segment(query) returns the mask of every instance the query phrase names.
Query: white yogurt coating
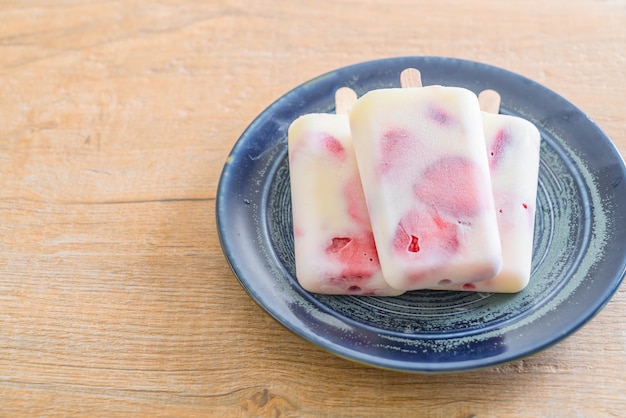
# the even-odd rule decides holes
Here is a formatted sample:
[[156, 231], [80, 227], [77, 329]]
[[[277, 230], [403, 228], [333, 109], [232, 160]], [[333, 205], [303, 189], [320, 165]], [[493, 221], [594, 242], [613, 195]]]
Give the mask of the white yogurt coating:
[[301, 286], [308, 291], [317, 293], [388, 296], [402, 294], [402, 290], [393, 289], [384, 280], [379, 263], [352, 144], [349, 122], [347, 115], [321, 114], [307, 114], [296, 119], [290, 126], [288, 133], [288, 145], [293, 217], [296, 277]]
[[[493, 278], [480, 282], [474, 283], [475, 288], [470, 290], [483, 292], [514, 293], [523, 290], [529, 282], [531, 272], [534, 228], [540, 152], [540, 135], [538, 129], [527, 120], [512, 116], [482, 112], [482, 118], [492, 183], [493, 192], [502, 248], [503, 260], [502, 270]], [[459, 287], [450, 286], [449, 289], [461, 290]]]
[[355, 103], [350, 113], [350, 125], [358, 167], [382, 270], [389, 286], [404, 291], [449, 286], [472, 290], [475, 282], [492, 278], [501, 270], [502, 258], [499, 235], [479, 104], [476, 95], [467, 89], [455, 87], [428, 86], [423, 88], [381, 89], [368, 92]]

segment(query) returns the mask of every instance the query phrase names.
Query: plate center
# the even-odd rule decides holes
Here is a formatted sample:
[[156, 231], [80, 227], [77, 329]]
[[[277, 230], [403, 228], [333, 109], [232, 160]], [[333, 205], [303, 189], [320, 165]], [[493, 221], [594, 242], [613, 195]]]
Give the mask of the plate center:
[[563, 151], [554, 140], [544, 137], [542, 142], [540, 171], [535, 222], [535, 234], [531, 282], [525, 290], [516, 294], [497, 294], [466, 292], [434, 291], [425, 290], [409, 292], [397, 297], [368, 297], [319, 295], [307, 293], [297, 283], [295, 268], [291, 196], [287, 151], [278, 156], [266, 193], [266, 222], [271, 243], [277, 258], [288, 274], [285, 280], [307, 299], [335, 315], [343, 316], [345, 320], [400, 334], [418, 334], [425, 337], [434, 336], [440, 337], [445, 334], [472, 334], [499, 327], [510, 321], [517, 320], [539, 308], [566, 284], [562, 278], [569, 277], [588, 244], [590, 224], [590, 210], [583, 184], [570, 160], [564, 157]]

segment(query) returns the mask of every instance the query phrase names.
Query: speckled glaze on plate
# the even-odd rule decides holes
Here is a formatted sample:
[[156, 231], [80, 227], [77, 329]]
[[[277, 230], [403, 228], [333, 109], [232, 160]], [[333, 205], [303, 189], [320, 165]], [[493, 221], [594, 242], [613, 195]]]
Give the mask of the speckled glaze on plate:
[[[436, 57], [402, 57], [362, 63], [336, 70], [309, 81], [284, 95], [266, 109], [239, 138], [226, 162], [219, 183], [216, 206], [218, 230], [224, 253], [239, 281], [252, 298], [276, 320], [305, 339], [339, 356], [372, 366], [401, 371], [429, 373], [463, 371], [497, 365], [531, 355], [556, 343], [574, 332], [587, 322], [608, 302], [624, 278], [626, 266], [626, 167], [618, 151], [604, 133], [581, 111], [557, 94], [526, 78], [492, 66], [464, 60]], [[439, 84], [464, 87], [476, 92], [490, 87], [502, 95], [501, 113], [525, 117], [539, 128], [542, 138], [533, 263], [531, 282], [525, 290], [514, 295], [439, 291], [416, 291], [392, 298], [315, 295], [302, 290], [295, 279], [287, 140], [287, 128], [295, 118], [305, 113], [334, 111], [334, 92], [343, 85], [353, 88], [359, 96], [372, 89], [399, 86], [399, 73], [408, 66], [421, 70], [424, 85]]]

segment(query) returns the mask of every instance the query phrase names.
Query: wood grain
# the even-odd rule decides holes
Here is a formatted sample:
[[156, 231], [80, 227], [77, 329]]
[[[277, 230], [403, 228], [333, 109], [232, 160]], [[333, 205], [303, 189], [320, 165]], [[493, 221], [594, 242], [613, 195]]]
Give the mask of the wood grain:
[[234, 278], [221, 251], [215, 225], [215, 196], [222, 165], [241, 132], [267, 105], [294, 86], [334, 68], [371, 59], [408, 55], [443, 55], [480, 61], [509, 69], [542, 83], [577, 104], [611, 137], [623, 155], [626, 151], [626, 3], [620, 0], [491, 1], [327, 0], [312, 2], [221, 0], [207, 1], [8, 1], [0, 2], [0, 366], [0, 416], [400, 416], [475, 417], [505, 416], [558, 417], [624, 416], [626, 409], [626, 293], [622, 288], [600, 314], [576, 334], [542, 353], [504, 366], [464, 374], [417, 375], [378, 370], [335, 357], [291, 334], [257, 307]]

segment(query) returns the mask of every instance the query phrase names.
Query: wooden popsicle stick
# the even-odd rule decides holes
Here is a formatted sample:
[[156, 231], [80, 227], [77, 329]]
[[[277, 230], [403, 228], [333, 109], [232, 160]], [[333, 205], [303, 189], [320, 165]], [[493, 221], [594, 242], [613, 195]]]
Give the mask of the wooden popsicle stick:
[[498, 114], [500, 106], [501, 101], [501, 97], [497, 91], [489, 89], [487, 89], [480, 92], [478, 96], [479, 105], [481, 110], [485, 112], [490, 113]]
[[418, 87], [422, 87], [421, 77], [421, 73], [417, 69], [413, 68], [407, 68], [402, 71], [400, 76], [401, 86], [403, 88]]
[[355, 91], [348, 87], [342, 87], [337, 90], [335, 94], [335, 106], [337, 115], [348, 114], [351, 108], [357, 99], [357, 95]]

